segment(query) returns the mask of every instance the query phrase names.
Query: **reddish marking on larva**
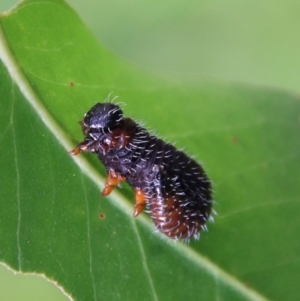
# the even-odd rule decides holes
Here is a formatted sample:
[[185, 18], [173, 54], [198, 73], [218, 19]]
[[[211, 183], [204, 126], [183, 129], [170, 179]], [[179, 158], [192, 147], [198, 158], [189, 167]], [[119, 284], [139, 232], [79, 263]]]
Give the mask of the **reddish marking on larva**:
[[70, 83], [69, 81], [69, 85], [72, 87], [75, 85], [74, 82], [71, 81]]
[[105, 219], [106, 217], [107, 216], [103, 213], [99, 213], [99, 218], [101, 219]]
[[111, 103], [98, 103], [85, 115], [81, 124], [85, 139], [69, 153], [76, 155], [83, 151], [96, 153], [106, 169], [108, 174], [102, 195], [106, 196], [121, 182], [126, 180], [131, 185], [135, 192], [135, 201], [134, 216], [138, 216], [146, 206], [157, 229], [164, 234], [174, 239], [188, 239], [192, 237], [199, 238], [199, 232], [205, 225], [210, 215], [212, 203], [211, 183], [203, 169], [199, 164], [183, 152], [177, 149], [172, 145], [152, 135], [145, 129], [131, 119], [123, 117], [123, 112], [119, 106]]

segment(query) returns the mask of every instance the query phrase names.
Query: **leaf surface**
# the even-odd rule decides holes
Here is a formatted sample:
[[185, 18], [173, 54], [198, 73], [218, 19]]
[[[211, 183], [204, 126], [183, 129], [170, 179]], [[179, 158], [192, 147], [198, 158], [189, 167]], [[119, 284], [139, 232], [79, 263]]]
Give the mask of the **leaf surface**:
[[[197, 82], [171, 81], [146, 72], [121, 60], [100, 46], [77, 16], [62, 0], [35, 1], [28, 0], [1, 16], [0, 51], [1, 64], [0, 75], [1, 106], [0, 111], [0, 143], [2, 151], [0, 166], [3, 175], [0, 180], [0, 260], [17, 271], [43, 274], [55, 281], [75, 300], [222, 300], [294, 300], [294, 296], [300, 294], [297, 277], [300, 270], [300, 243], [298, 238], [300, 201], [299, 152], [299, 121], [300, 103], [297, 97], [278, 91], [239, 85], [201, 84]], [[126, 184], [106, 199], [99, 195], [106, 174], [95, 156], [86, 153], [74, 158], [67, 153], [83, 138], [78, 122], [92, 105], [107, 98], [112, 91], [124, 104], [125, 115], [147, 122], [147, 128], [155, 129], [159, 134], [202, 161], [214, 185], [217, 215], [214, 224], [208, 224], [209, 232], [202, 233], [200, 241], [192, 241], [189, 245], [164, 239], [154, 231], [154, 226], [146, 214], [133, 219], [133, 193]]]

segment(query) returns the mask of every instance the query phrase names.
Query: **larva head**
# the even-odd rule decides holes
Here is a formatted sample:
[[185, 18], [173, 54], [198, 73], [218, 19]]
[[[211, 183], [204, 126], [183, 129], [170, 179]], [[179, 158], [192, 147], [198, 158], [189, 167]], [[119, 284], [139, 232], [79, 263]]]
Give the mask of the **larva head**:
[[108, 133], [118, 126], [121, 122], [123, 118], [123, 113], [120, 107], [114, 104], [110, 103], [98, 103], [89, 110], [85, 115], [83, 121], [81, 122], [83, 131], [86, 136], [89, 133]]

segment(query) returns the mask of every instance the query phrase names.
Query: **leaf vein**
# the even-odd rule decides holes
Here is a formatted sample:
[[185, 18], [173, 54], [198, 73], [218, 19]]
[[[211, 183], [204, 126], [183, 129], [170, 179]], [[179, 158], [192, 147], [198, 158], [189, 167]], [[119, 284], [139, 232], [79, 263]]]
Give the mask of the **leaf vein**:
[[149, 268], [147, 262], [145, 251], [140, 234], [136, 225], [135, 221], [134, 220], [132, 221], [134, 230], [136, 234], [137, 240], [141, 255], [144, 269], [149, 282], [150, 287], [153, 294], [153, 299], [154, 301], [158, 301], [159, 300], [157, 294], [152, 278], [152, 276]]
[[14, 88], [14, 84], [12, 81], [12, 100], [13, 100], [10, 118], [10, 123], [12, 130], [13, 145], [14, 157], [15, 166], [16, 178], [16, 190], [17, 210], [18, 214], [17, 221], [17, 228], [16, 235], [18, 254], [18, 267], [19, 271], [20, 271], [22, 267], [21, 256], [21, 246], [20, 242], [21, 220], [21, 214], [20, 193], [20, 176], [18, 162], [18, 157], [16, 139], [16, 133], [14, 125], [14, 115], [15, 97]]
[[93, 296], [95, 301], [97, 301], [97, 297], [95, 281], [93, 270], [93, 259], [91, 247], [90, 222], [90, 216], [88, 203], [86, 189], [83, 178], [83, 176], [81, 173], [81, 180], [83, 188], [85, 204], [86, 206], [87, 227], [87, 240], [88, 244], [89, 260], [89, 270], [91, 275], [91, 279], [93, 288]]

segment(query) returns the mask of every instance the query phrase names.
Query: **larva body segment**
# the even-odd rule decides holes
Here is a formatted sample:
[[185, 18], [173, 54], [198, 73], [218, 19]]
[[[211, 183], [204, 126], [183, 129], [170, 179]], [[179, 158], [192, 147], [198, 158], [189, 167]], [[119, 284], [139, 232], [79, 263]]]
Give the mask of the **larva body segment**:
[[212, 203], [211, 183], [203, 169], [199, 164], [183, 152], [177, 149], [172, 145], [152, 135], [144, 128], [131, 119], [123, 117], [123, 112], [118, 105], [110, 103], [97, 103], [85, 116], [81, 123], [85, 139], [70, 153], [76, 155], [82, 151], [95, 152], [108, 171], [107, 182], [101, 195], [108, 195], [116, 185], [125, 180], [132, 186], [135, 192], [135, 205], [134, 216], [140, 214], [146, 206], [157, 229], [164, 234], [174, 239], [188, 239], [192, 237], [198, 238], [200, 229], [204, 227], [210, 215]]

